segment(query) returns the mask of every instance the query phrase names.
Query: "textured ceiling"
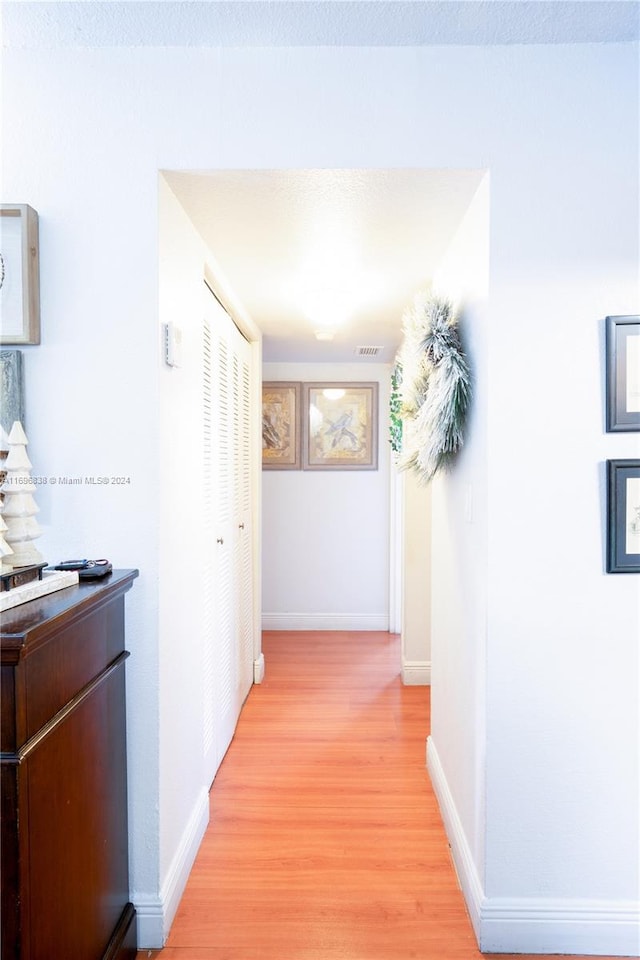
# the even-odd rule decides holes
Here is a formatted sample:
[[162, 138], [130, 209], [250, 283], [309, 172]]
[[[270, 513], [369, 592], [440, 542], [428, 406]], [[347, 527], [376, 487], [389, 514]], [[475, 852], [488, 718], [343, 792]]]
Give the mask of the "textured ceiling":
[[148, 0], [125, 2], [86, 0], [66, 2], [4, 0], [2, 4], [3, 43], [8, 46], [276, 46], [292, 45], [389, 46], [454, 44], [471, 45], [537, 43], [625, 42], [639, 39], [639, 5], [637, 0], [570, 0], [432, 0], [428, 2], [397, 0], [323, 0], [227, 2], [223, 0], [178, 0]]
[[[399, 342], [402, 313], [418, 291], [425, 289], [457, 228], [483, 176], [483, 171], [389, 170], [327, 170], [217, 171], [209, 174], [164, 173], [169, 184], [208, 245], [237, 298], [263, 331], [265, 360], [353, 361], [357, 346], [380, 346], [376, 361], [392, 362]], [[335, 330], [332, 342], [316, 342], [316, 330]]]
[[[289, 170], [285, 171], [219, 171], [209, 174], [167, 173], [168, 181], [215, 256], [236, 296], [263, 330], [265, 360], [352, 361], [357, 346], [382, 346], [376, 360], [391, 361], [399, 339], [401, 314], [416, 292], [427, 284], [482, 178], [482, 171]], [[639, 41], [639, 0], [511, 0], [435, 0], [428, 2], [397, 0], [324, 0], [226, 2], [222, 0], [153, 0], [126, 2], [4, 0], [0, 7], [3, 46], [16, 48], [178, 46], [384, 46], [536, 44]], [[334, 341], [317, 343], [313, 330], [336, 327]]]

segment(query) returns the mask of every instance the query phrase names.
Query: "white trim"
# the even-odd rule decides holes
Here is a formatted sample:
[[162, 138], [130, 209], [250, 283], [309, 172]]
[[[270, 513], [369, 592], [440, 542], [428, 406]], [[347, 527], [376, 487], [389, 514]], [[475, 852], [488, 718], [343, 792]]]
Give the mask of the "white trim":
[[404, 574], [403, 558], [404, 554], [404, 528], [403, 524], [404, 510], [404, 477], [400, 477], [392, 452], [390, 459], [390, 553], [389, 562], [390, 566], [389, 575], [389, 630], [394, 633], [401, 634], [403, 629], [403, 596]]
[[137, 945], [139, 949], [149, 948], [158, 949], [164, 947], [164, 937], [163, 908], [159, 898], [142, 900], [134, 896], [133, 898], [136, 914]]
[[509, 898], [487, 898], [481, 909], [481, 930], [480, 949], [484, 952], [551, 954], [557, 953], [628, 957], [640, 955], [640, 904], [631, 902], [561, 899]]
[[260, 653], [259, 657], [254, 661], [254, 683], [259, 684], [263, 681], [265, 673], [265, 665], [264, 654]]
[[402, 681], [404, 685], [431, 685], [431, 661], [413, 661], [403, 660], [401, 673], [402, 677]]
[[481, 908], [485, 899], [482, 884], [472, 854], [435, 746], [431, 737], [427, 737], [427, 767], [439, 805], [456, 870], [476, 937], [480, 941]]
[[251, 400], [251, 408], [253, 420], [251, 454], [251, 500], [253, 513], [251, 526], [252, 546], [252, 587], [253, 607], [252, 624], [253, 636], [254, 682], [262, 682], [256, 679], [255, 663], [261, 660], [264, 674], [264, 663], [262, 655], [261, 613], [262, 609], [262, 435], [261, 421], [262, 401], [262, 339], [252, 341]]
[[373, 615], [287, 613], [282, 614], [274, 613], [262, 613], [262, 630], [303, 631], [331, 631], [335, 630], [368, 631], [389, 631], [389, 620], [388, 615], [373, 616]]
[[632, 901], [606, 901], [570, 899], [485, 897], [481, 881], [434, 743], [430, 736], [427, 741], [427, 766], [439, 804], [458, 877], [480, 949], [484, 953], [567, 954], [632, 957], [640, 956], [640, 903]]
[[249, 343], [256, 342], [261, 343], [262, 335], [260, 330], [243, 304], [232, 289], [219, 264], [214, 259], [208, 250], [206, 261], [203, 265], [203, 278], [206, 285], [244, 337]]
[[143, 901], [134, 899], [134, 904], [136, 911], [138, 948], [162, 948], [166, 941], [190, 873], [209, 821], [209, 800], [207, 791], [203, 789], [200, 793], [191, 817], [160, 890], [160, 898]]
[[160, 897], [164, 911], [164, 932], [165, 940], [169, 932], [206, 829], [209, 821], [209, 799], [207, 789], [201, 789], [198, 799], [161, 888]]

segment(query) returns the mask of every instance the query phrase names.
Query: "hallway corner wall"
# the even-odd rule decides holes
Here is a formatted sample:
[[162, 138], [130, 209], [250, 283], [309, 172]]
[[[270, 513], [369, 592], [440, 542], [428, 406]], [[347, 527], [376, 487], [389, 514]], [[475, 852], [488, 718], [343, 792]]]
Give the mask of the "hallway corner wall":
[[434, 278], [434, 291], [451, 301], [458, 314], [460, 332], [472, 373], [472, 399], [465, 432], [465, 443], [450, 470], [439, 473], [431, 484], [432, 524], [431, 590], [432, 594], [432, 702], [429, 769], [438, 771], [439, 795], [445, 794], [457, 835], [452, 850], [465, 849], [464, 860], [457, 865], [468, 890], [475, 891], [484, 870], [484, 809], [486, 597], [487, 554], [487, 367], [489, 328], [487, 302], [489, 275], [490, 211], [490, 177], [486, 174]]

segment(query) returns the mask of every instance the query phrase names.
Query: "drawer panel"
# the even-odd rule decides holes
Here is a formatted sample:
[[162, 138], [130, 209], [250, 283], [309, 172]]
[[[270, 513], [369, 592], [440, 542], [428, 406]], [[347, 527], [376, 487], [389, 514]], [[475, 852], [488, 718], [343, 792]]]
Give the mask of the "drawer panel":
[[118, 596], [101, 608], [70, 624], [24, 659], [17, 672], [22, 672], [27, 693], [24, 730], [18, 729], [18, 746], [21, 746], [115, 659], [123, 649], [124, 623], [124, 598]]

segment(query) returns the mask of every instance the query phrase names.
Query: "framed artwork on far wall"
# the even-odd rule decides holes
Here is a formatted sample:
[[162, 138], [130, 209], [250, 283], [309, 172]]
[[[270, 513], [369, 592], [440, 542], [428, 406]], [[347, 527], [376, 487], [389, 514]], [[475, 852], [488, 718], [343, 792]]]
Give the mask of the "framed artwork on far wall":
[[301, 384], [296, 382], [262, 382], [262, 467], [266, 470], [291, 470], [300, 469], [301, 462], [300, 439], [300, 402]]
[[640, 573], [640, 459], [607, 460], [607, 563], [606, 568], [608, 573]]
[[606, 432], [621, 432], [640, 431], [640, 316], [631, 315], [627, 316], [607, 316], [606, 322]]
[[17, 345], [40, 344], [39, 248], [38, 227], [38, 213], [27, 204], [0, 204], [0, 343]]
[[376, 470], [378, 466], [378, 384], [374, 382], [359, 382], [351, 383], [334, 382], [330, 383], [303, 383], [303, 469], [308, 470]]

